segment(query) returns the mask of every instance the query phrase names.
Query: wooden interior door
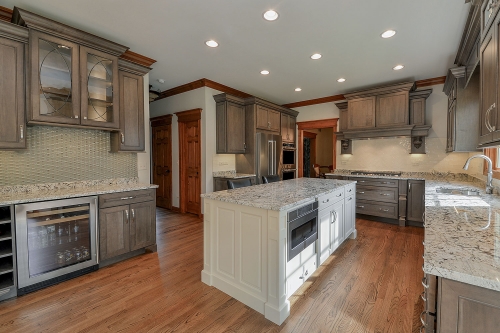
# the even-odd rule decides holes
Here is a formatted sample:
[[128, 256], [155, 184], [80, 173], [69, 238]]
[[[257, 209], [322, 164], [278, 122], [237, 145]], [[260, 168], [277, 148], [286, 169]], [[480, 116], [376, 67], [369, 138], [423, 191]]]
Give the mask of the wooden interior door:
[[195, 109], [177, 113], [179, 130], [179, 157], [180, 163], [179, 167], [180, 171], [180, 209], [181, 213], [187, 212], [201, 216], [201, 124], [201, 109]]
[[163, 208], [172, 209], [172, 144], [171, 131], [172, 115], [167, 115], [165, 116], [156, 117], [151, 119], [152, 135], [153, 176], [153, 183], [160, 187], [156, 190], [156, 205]]

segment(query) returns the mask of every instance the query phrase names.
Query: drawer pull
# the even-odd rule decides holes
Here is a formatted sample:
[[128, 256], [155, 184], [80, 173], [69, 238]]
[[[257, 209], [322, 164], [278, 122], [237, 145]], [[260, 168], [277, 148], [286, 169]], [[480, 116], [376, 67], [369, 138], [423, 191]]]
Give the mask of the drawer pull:
[[381, 184], [395, 184], [392, 182], [381, 182]]
[[364, 194], [365, 192], [358, 191], [357, 193], [360, 194]]
[[365, 181], [361, 180], [357, 182], [363, 183], [367, 181]]
[[349, 189], [348, 192], [352, 192], [352, 189]]
[[329, 199], [322, 201], [322, 203], [326, 203], [329, 202]]
[[385, 212], [389, 212], [389, 209], [384, 209], [380, 208], [380, 210]]
[[420, 316], [420, 318], [422, 325], [424, 325], [425, 328], [426, 326], [425, 320], [422, 316], [428, 313], [426, 312], [428, 311], [423, 311]]
[[380, 195], [385, 196], [390, 196], [390, 194], [386, 193], [380, 193]]
[[351, 201], [352, 199], [352, 197], [350, 197], [349, 196], [348, 201]]
[[129, 197], [123, 197], [119, 199], [121, 200], [125, 200], [132, 199], [135, 197], [131, 196]]
[[342, 195], [342, 193], [338, 193], [340, 194], [336, 195], [336, 197], [341, 197]]
[[423, 301], [426, 302], [427, 302], [427, 300], [425, 296], [425, 292], [426, 291], [422, 292], [420, 296]]
[[427, 281], [426, 277], [423, 277], [421, 282], [424, 288], [428, 289], [429, 287], [428, 283], [427, 285]]
[[356, 208], [364, 209], [363, 208], [365, 207], [363, 206], [356, 206]]
[[306, 277], [308, 274], [308, 270], [307, 269], [305, 273], [304, 273]]

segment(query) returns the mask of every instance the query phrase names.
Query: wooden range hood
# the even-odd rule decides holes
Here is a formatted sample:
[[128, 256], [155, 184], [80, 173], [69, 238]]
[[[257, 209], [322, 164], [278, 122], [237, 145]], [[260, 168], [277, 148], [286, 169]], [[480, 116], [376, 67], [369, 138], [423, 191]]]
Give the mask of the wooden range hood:
[[340, 111], [339, 132], [335, 133], [340, 140], [352, 139], [365, 139], [395, 137], [427, 137], [431, 125], [425, 125], [425, 117], [426, 101], [433, 89], [415, 90], [415, 82], [404, 82], [402, 83], [389, 85], [352, 92], [344, 95], [347, 100], [335, 103]]

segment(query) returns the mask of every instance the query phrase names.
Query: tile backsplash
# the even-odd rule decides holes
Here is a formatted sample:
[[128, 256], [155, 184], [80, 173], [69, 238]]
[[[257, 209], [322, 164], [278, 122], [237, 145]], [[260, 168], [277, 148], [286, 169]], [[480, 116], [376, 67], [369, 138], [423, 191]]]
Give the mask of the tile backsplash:
[[27, 128], [27, 149], [16, 151], [0, 151], [0, 186], [13, 185], [20, 185], [61, 182], [121, 178], [130, 178], [137, 177], [137, 153], [110, 153], [110, 135], [107, 131], [68, 128], [48, 126], [34, 126]]

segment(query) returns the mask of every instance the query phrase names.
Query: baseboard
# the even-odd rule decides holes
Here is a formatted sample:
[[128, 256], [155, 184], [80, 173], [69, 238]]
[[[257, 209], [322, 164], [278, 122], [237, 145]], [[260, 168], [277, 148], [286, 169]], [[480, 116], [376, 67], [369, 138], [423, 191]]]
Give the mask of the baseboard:
[[178, 207], [172, 206], [171, 210], [174, 212], [179, 213], [180, 213], [180, 208]]

